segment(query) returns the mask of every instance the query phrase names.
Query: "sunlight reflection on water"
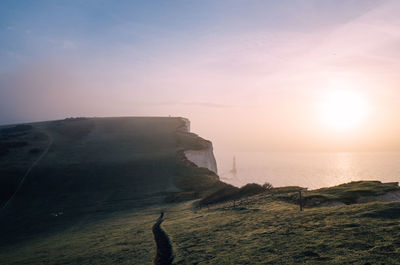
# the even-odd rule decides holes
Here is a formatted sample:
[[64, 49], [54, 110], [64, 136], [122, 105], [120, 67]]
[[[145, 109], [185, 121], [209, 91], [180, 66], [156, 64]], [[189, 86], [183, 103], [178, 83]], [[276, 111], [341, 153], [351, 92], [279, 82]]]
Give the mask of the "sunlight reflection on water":
[[[241, 186], [247, 183], [257, 183], [262, 184], [268, 181], [275, 186], [281, 186], [296, 185], [306, 187], [310, 189], [337, 185], [343, 183], [360, 180], [379, 180], [383, 182], [389, 182], [400, 181], [400, 153], [396, 152], [366, 153], [279, 153], [257, 152], [220, 152], [216, 149], [215, 153], [218, 165], [218, 172], [222, 180], [236, 186]], [[234, 155], [236, 159], [237, 174], [235, 177], [231, 172]]]

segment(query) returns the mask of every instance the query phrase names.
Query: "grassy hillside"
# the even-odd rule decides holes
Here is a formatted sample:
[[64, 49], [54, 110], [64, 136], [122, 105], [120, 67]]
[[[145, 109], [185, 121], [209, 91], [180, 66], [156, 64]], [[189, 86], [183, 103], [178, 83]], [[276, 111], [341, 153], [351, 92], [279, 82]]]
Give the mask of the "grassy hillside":
[[[156, 251], [151, 229], [161, 211], [165, 211], [164, 229], [169, 234], [175, 254], [175, 264], [396, 264], [400, 258], [400, 203], [375, 202], [356, 204], [360, 197], [377, 196], [398, 191], [398, 187], [377, 182], [356, 182], [319, 190], [303, 192], [306, 209], [301, 213], [297, 204], [299, 187], [264, 189], [254, 184], [238, 189], [219, 182], [217, 176], [208, 170], [198, 168], [183, 158], [183, 149], [201, 149], [207, 142], [196, 135], [182, 131], [183, 121], [178, 118], [101, 118], [95, 119], [72, 119], [19, 126], [0, 127], [1, 167], [0, 176], [2, 196], [0, 202], [4, 205], [25, 175], [25, 181], [14, 198], [0, 214], [0, 264], [151, 264]], [[340, 206], [322, 207], [333, 202], [343, 202]], [[184, 201], [201, 197], [206, 198], [201, 204], [198, 200]]]
[[231, 202], [215, 205], [208, 208], [196, 209], [191, 202], [175, 204], [164, 204], [133, 211], [119, 212], [107, 218], [96, 218], [86, 224], [55, 234], [33, 239], [22, 244], [17, 244], [0, 250], [0, 263], [17, 264], [151, 264], [155, 251], [151, 229], [161, 210], [167, 210], [163, 226], [170, 237], [174, 248], [176, 264], [396, 264], [400, 258], [400, 203], [389, 203], [379, 202], [329, 207], [309, 208], [300, 213], [297, 205], [281, 200], [271, 193], [264, 193], [247, 198], [234, 207]]
[[[162, 202], [170, 192], [198, 190], [206, 190], [218, 182], [217, 176], [208, 170], [200, 169], [185, 161], [180, 152], [185, 149], [201, 148], [203, 139], [192, 134], [183, 133], [181, 129], [184, 124], [181, 118], [78, 118], [24, 125], [30, 129], [19, 131], [18, 126], [10, 126], [0, 128], [2, 146], [8, 146], [12, 143], [24, 142], [21, 146], [8, 148], [1, 157], [1, 173], [0, 177], [2, 194], [0, 203], [3, 207], [14, 191], [18, 189], [18, 185], [30, 166], [40, 159], [27, 176], [14, 198], [0, 214], [0, 245], [33, 237], [38, 233], [51, 233], [70, 228], [77, 224], [85, 222], [98, 214], [101, 218], [119, 211], [144, 207]], [[186, 173], [193, 177], [186, 178]]]
[[323, 188], [316, 190], [305, 192], [303, 196], [304, 198], [304, 203], [305, 207], [312, 207], [322, 205], [327, 205], [336, 203], [340, 203], [349, 205], [351, 204], [358, 203], [362, 198], [369, 197], [375, 197], [390, 193], [391, 192], [400, 192], [400, 188], [396, 183], [395, 185], [382, 183], [378, 181], [358, 181], [339, 185], [334, 187], [327, 188]]

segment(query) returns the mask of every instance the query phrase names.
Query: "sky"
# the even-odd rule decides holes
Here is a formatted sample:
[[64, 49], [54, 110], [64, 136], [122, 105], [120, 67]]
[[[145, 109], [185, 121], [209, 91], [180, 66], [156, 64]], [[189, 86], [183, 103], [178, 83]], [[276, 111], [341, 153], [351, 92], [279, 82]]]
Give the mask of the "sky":
[[[275, 1], [239, 0], [123, 1], [88, 0], [48, 1], [43, 0], [21, 1], [2, 0], [0, 4], [0, 124], [6, 124], [59, 119], [80, 116], [94, 117], [115, 116], [184, 116], [192, 121], [192, 131], [212, 141], [217, 149], [251, 151], [400, 151], [400, 15], [400, 2], [395, 0], [289, 0]], [[351, 128], [341, 128], [336, 123], [346, 119]], [[335, 94], [343, 95], [336, 102], [331, 101]], [[331, 106], [326, 115], [326, 106]]]

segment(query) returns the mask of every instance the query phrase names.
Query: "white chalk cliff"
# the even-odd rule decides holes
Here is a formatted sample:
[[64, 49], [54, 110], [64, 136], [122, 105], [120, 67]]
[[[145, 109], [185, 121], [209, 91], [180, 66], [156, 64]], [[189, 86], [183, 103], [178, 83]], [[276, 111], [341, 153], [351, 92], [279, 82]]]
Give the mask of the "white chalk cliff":
[[213, 152], [212, 144], [210, 142], [210, 146], [208, 148], [200, 150], [187, 150], [184, 152], [187, 159], [194, 163], [195, 164], [199, 167], [202, 167], [207, 168], [217, 174], [217, 166], [215, 158]]
[[[205, 140], [206, 142], [206, 147], [202, 149], [196, 150], [185, 150], [184, 153], [187, 159], [192, 162], [199, 167], [207, 168], [208, 169], [213, 172], [217, 174], [217, 165], [213, 152], [213, 147], [211, 142]], [[190, 122], [187, 118], [182, 118], [183, 122], [184, 120], [185, 125], [181, 130], [186, 132], [189, 133], [190, 131]]]

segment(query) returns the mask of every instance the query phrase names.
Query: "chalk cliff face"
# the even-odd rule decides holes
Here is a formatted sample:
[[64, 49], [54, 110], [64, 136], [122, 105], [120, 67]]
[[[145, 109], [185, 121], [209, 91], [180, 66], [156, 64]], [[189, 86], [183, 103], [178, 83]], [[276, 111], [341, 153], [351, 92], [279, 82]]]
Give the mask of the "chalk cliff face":
[[[211, 142], [206, 140], [204, 140], [204, 147], [200, 149], [192, 150], [185, 150], [184, 153], [187, 159], [192, 162], [199, 167], [204, 167], [217, 174], [217, 165], [213, 152], [213, 147]], [[185, 126], [182, 126], [181, 131], [183, 131], [187, 133], [190, 133], [190, 121], [185, 118], [181, 118], [184, 122]]]
[[203, 167], [207, 168], [217, 174], [217, 166], [215, 158], [213, 152], [213, 148], [211, 143], [209, 143], [209, 145], [206, 149], [198, 150], [188, 150], [184, 152], [186, 158], [195, 164], [199, 167]]

